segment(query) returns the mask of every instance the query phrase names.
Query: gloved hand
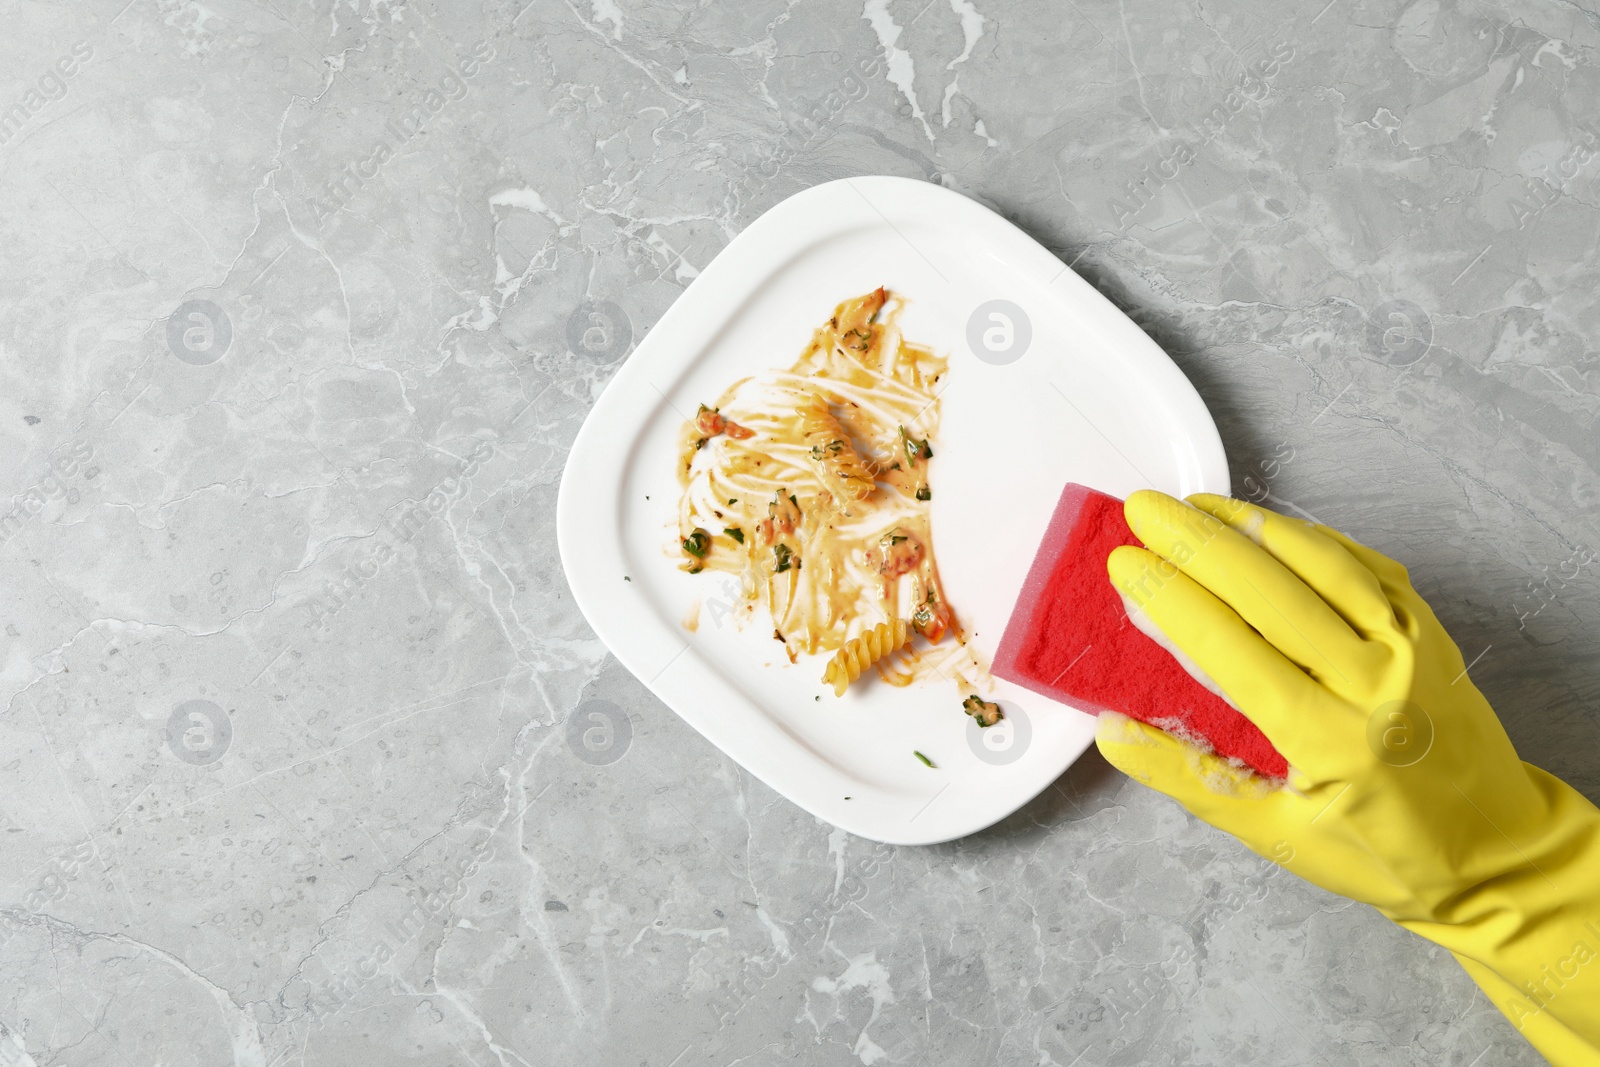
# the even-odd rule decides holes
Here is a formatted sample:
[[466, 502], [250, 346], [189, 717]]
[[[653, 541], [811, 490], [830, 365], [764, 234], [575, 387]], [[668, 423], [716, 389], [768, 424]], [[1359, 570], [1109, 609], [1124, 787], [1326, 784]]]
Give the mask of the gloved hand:
[[1398, 563], [1331, 530], [1227, 498], [1196, 494], [1186, 503], [1145, 490], [1127, 499], [1124, 516], [1149, 550], [1122, 546], [1109, 555], [1108, 570], [1134, 622], [1261, 728], [1291, 765], [1286, 784], [1260, 779], [1153, 727], [1116, 714], [1102, 714], [1096, 740], [1107, 761], [1177, 800], [1192, 813], [1316, 885], [1375, 907], [1393, 921], [1449, 949], [1494, 1002], [1541, 1052], [1557, 1065], [1600, 1065], [1600, 810], [1562, 781], [1521, 761], [1492, 709], [1467, 676], [1462, 656]]

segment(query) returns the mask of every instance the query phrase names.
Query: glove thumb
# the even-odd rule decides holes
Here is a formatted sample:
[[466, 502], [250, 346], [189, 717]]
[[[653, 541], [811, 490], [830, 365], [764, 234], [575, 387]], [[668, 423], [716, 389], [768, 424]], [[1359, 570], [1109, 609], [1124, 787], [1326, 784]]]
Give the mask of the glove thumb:
[[1235, 766], [1196, 745], [1157, 728], [1115, 712], [1100, 712], [1096, 727], [1096, 744], [1103, 757], [1119, 770], [1143, 784], [1174, 798], [1196, 817], [1248, 841], [1251, 824], [1262, 815], [1259, 802], [1275, 789], [1267, 780]]

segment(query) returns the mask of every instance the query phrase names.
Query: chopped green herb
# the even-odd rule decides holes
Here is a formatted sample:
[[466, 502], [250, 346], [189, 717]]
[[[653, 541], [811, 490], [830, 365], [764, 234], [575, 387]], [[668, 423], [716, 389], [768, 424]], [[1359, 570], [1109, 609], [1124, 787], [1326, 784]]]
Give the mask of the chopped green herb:
[[914, 466], [918, 459], [927, 459], [932, 457], [932, 450], [927, 439], [916, 440], [905, 430], [904, 426], [900, 426], [898, 429], [907, 461]]
[[703, 437], [696, 440], [695, 449], [698, 450], [703, 449], [709, 439], [704, 437]]
[[737, 498], [728, 498], [728, 505], [731, 506], [737, 503]]
[[927, 501], [931, 500], [931, 489], [927, 486], [920, 486], [915, 493], [915, 498], [920, 501]]
[[931, 768], [936, 766], [928, 757], [919, 751], [914, 750], [913, 755], [925, 765]]
[[742, 529], [738, 527], [727, 527], [724, 532], [738, 543], [743, 544], [745, 540], [744, 533]]
[[704, 559], [710, 547], [710, 535], [704, 530], [696, 527], [691, 534], [682, 540], [682, 546], [685, 552], [698, 559]]
[[797, 497], [793, 494], [781, 489], [775, 492], [768, 509], [769, 516], [775, 519], [785, 516], [789, 507], [793, 507], [796, 513], [791, 517], [798, 521], [800, 515]]
[[774, 545], [775, 573], [782, 573], [788, 571], [792, 566], [797, 570], [799, 565], [798, 558], [786, 544], [779, 543]]
[[624, 575], [622, 580], [631, 582], [631, 578], [629, 576], [625, 575]]

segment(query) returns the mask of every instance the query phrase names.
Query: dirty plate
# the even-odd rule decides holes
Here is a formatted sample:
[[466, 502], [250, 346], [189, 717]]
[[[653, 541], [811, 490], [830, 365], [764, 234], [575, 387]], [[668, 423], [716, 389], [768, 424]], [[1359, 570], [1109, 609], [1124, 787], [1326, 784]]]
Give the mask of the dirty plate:
[[[896, 844], [932, 844], [993, 825], [1045, 789], [1093, 742], [1093, 717], [998, 681], [1005, 721], [984, 731], [960, 709], [962, 694], [953, 682], [928, 682], [900, 690], [873, 679], [837, 699], [820, 681], [822, 656], [790, 665], [768, 628], [735, 626], [724, 574], [684, 574], [676, 546], [676, 435], [685, 417], [740, 377], [790, 365], [837, 303], [882, 284], [908, 300], [900, 322], [905, 338], [950, 356], [933, 479], [932, 533], [947, 594], [981, 659], [991, 658], [1059, 493], [1069, 480], [1119, 495], [1150, 486], [1178, 495], [1229, 490], [1224, 448], [1207, 410], [1185, 377], [1135, 324], [1034, 240], [987, 208], [939, 186], [903, 178], [865, 177], [831, 182], [792, 196], [751, 224], [697, 277], [615, 374], [582, 427], [567, 462], [558, 500], [558, 541], [567, 579], [589, 623], [622, 664], [711, 742], [779, 793], [823, 820], [866, 838]], [[700, 626], [692, 633], [681, 622], [699, 599]]]

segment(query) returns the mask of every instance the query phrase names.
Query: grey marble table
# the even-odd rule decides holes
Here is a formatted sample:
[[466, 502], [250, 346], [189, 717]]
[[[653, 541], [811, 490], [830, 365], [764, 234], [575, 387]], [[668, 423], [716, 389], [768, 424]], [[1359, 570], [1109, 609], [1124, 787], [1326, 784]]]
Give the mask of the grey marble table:
[[1217, 416], [1239, 491], [1334, 524], [1404, 560], [1467, 654], [1524, 755], [1600, 797], [1600, 594], [1590, 551], [1600, 537], [1600, 264], [1600, 18], [1581, 0], [1154, 4], [1023, 0], [690, 1], [686, 0], [0, 0], [3, 323], [0, 723], [0, 1065], [959, 1064], [1528, 1064], [1540, 1060], [1442, 951], [1265, 863], [1089, 754], [1042, 796], [989, 832], [933, 849], [874, 847], [809, 818], [720, 755], [616, 665], [576, 611], [557, 560], [552, 513], [564, 456], [587, 409], [635, 344], [726, 241], [781, 198], [829, 178], [881, 172], [938, 182], [1001, 210], [1128, 311], [1180, 364]]

